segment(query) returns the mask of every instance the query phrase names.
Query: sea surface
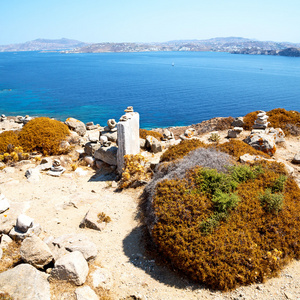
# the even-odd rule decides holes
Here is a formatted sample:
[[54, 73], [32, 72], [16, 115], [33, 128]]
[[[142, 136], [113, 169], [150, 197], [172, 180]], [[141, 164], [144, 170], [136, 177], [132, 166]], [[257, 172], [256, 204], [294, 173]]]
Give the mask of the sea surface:
[[119, 119], [127, 106], [133, 106], [135, 111], [139, 112], [141, 127], [146, 128], [191, 125], [214, 117], [241, 116], [255, 110], [269, 110], [280, 107], [290, 110], [300, 111], [300, 58], [252, 55], [235, 55], [227, 53], [207, 52], [169, 52], [72, 54], [29, 52], [18, 52], [14, 53], [0, 53], [0, 114], [13, 115], [50, 116], [64, 121], [68, 117], [75, 117], [85, 122], [92, 121], [104, 126], [109, 118]]

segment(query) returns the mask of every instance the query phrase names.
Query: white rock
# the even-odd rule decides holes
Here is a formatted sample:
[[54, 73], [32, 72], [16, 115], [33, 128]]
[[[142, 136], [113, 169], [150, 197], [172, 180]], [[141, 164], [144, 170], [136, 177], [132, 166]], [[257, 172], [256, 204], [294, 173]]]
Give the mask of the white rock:
[[96, 270], [91, 273], [92, 281], [93, 285], [95, 288], [100, 287], [108, 290], [112, 288], [112, 277], [111, 273], [107, 269], [99, 267], [96, 266], [95, 269]]
[[79, 300], [99, 300], [99, 298], [93, 290], [88, 286], [82, 286], [84, 287], [77, 288], [75, 291], [76, 299]]
[[24, 214], [20, 214], [17, 219], [16, 224], [16, 229], [21, 232], [24, 233], [26, 233], [27, 232], [29, 228], [33, 226], [33, 222], [34, 220], [30, 217]]
[[1, 238], [1, 242], [0, 244], [1, 248], [7, 248], [13, 241], [8, 235], [4, 234], [3, 234]]
[[91, 156], [86, 156], [85, 155], [84, 160], [88, 165], [93, 166], [95, 161], [95, 159]]
[[13, 299], [32, 300], [51, 300], [50, 289], [50, 285], [47, 279], [48, 275], [43, 272], [38, 271], [37, 269], [32, 266], [28, 264], [21, 264], [4, 272], [0, 273], [0, 287], [1, 291], [8, 293]]
[[60, 248], [64, 248], [68, 251], [72, 252], [77, 251], [81, 252], [86, 260], [91, 260], [97, 257], [97, 248], [96, 246], [86, 235], [82, 234], [69, 234], [67, 235], [63, 235], [53, 240], [52, 244], [59, 247]]
[[54, 258], [52, 253], [51, 251], [45, 242], [43, 242], [40, 238], [35, 235], [33, 235], [33, 236], [25, 238], [21, 245], [20, 250], [21, 257], [23, 261], [28, 263], [32, 265], [37, 268], [42, 268], [46, 265], [50, 263]]
[[80, 176], [86, 176], [88, 173], [88, 171], [86, 170], [81, 169], [83, 168], [78, 167], [75, 171], [76, 174]]
[[300, 164], [300, 151], [297, 153], [296, 153], [292, 161], [292, 163], [296, 164]]
[[51, 272], [51, 276], [56, 279], [70, 281], [77, 285], [81, 285], [85, 283], [87, 275], [89, 270], [88, 265], [84, 257], [80, 251], [76, 251], [65, 255], [56, 261], [53, 269]]
[[275, 142], [275, 141], [274, 137], [267, 134], [262, 133], [258, 133], [256, 134], [252, 134], [245, 139], [245, 142], [249, 144], [251, 146], [256, 149], [264, 152], [272, 156], [273, 156], [276, 151]]
[[41, 178], [40, 168], [38, 167], [34, 168], [29, 168], [25, 173], [26, 179], [27, 177], [28, 182], [33, 182], [31, 183], [39, 182]]
[[68, 125], [71, 130], [75, 131], [78, 135], [83, 136], [85, 135], [86, 131], [86, 127], [84, 123], [74, 118], [68, 118], [67, 120], [66, 118], [65, 124]]
[[162, 144], [154, 137], [149, 135], [147, 136], [146, 137], [146, 148], [149, 148], [153, 153], [157, 153], [162, 151]]
[[33, 226], [28, 229], [26, 233], [21, 232], [14, 227], [10, 230], [9, 235], [12, 239], [17, 241], [19, 240], [23, 240], [27, 237], [34, 235], [34, 234], [38, 236], [41, 232], [42, 230], [40, 224], [33, 222]]
[[0, 194], [0, 213], [2, 213], [9, 209], [10, 208], [10, 204], [8, 200], [6, 199], [8, 198], [3, 197], [5, 196]]
[[108, 147], [102, 147], [95, 151], [94, 156], [94, 158], [101, 160], [110, 165], [112, 165], [116, 166], [117, 164], [117, 156], [118, 148], [114, 146], [110, 146]]

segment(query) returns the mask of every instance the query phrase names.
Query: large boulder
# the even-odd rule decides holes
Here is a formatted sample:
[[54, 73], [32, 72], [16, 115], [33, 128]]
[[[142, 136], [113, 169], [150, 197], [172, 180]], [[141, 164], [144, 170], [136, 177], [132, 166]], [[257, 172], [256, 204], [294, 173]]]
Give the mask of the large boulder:
[[94, 157], [97, 159], [101, 160], [110, 165], [112, 165], [116, 166], [117, 164], [117, 154], [118, 148], [114, 146], [111, 146], [107, 147], [101, 147], [97, 150], [94, 153]]
[[51, 272], [51, 276], [56, 279], [68, 281], [72, 282], [77, 285], [81, 285], [85, 283], [88, 274], [89, 268], [87, 263], [84, 257], [81, 252], [77, 251], [65, 255], [57, 260], [54, 267]]
[[75, 131], [78, 135], [83, 136], [85, 135], [86, 131], [86, 127], [84, 123], [79, 120], [78, 120], [74, 118], [70, 118], [66, 119], [65, 123], [71, 130]]
[[50, 290], [50, 286], [47, 279], [48, 275], [44, 273], [39, 271], [31, 265], [27, 264], [21, 264], [11, 269], [6, 271], [0, 274], [0, 287], [1, 291], [8, 293], [13, 299], [32, 300], [51, 300]]
[[89, 142], [85, 144], [84, 148], [84, 152], [89, 156], [93, 156], [95, 152], [96, 151], [102, 146], [99, 143], [95, 142]]
[[263, 133], [251, 133], [244, 141], [257, 150], [263, 151], [264, 152], [272, 156], [274, 155], [276, 151], [275, 141], [274, 136]]
[[38, 237], [34, 235], [30, 237], [27, 237], [22, 243], [20, 248], [20, 252], [22, 260], [32, 265], [37, 268], [42, 268], [46, 265], [50, 263], [54, 258], [52, 253], [46, 243], [42, 241], [39, 237]]
[[151, 152], [155, 153], [162, 152], [162, 147], [161, 143], [154, 137], [149, 135], [147, 136], [146, 137], [146, 148], [150, 149], [151, 151]]

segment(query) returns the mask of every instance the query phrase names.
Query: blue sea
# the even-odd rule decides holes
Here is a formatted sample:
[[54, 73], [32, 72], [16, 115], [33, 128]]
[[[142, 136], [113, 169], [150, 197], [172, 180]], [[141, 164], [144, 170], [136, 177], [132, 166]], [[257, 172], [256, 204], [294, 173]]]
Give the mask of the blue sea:
[[127, 106], [133, 106], [135, 111], [140, 113], [141, 128], [148, 128], [190, 125], [215, 117], [242, 116], [252, 111], [261, 109], [266, 111], [280, 107], [290, 110], [300, 111], [300, 58], [251, 55], [235, 55], [227, 53], [209, 52], [166, 52], [73, 54], [28, 52], [18, 52], [14, 53], [0, 53], [0, 114], [15, 115], [50, 116], [64, 121], [68, 117], [75, 117], [85, 122], [92, 121], [104, 126], [110, 117], [118, 120]]

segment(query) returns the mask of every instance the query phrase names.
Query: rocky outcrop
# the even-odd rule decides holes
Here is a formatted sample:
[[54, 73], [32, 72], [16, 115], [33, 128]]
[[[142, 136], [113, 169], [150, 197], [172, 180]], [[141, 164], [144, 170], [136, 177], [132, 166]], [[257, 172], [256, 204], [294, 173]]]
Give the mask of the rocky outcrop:
[[74, 118], [69, 118], [67, 119], [66, 119], [65, 123], [70, 129], [74, 131], [80, 136], [84, 136], [86, 132], [86, 127], [84, 123]]
[[275, 154], [276, 150], [275, 142], [274, 137], [264, 133], [251, 133], [245, 140], [245, 142], [249, 144], [251, 146], [256, 149], [264, 152], [272, 156]]

